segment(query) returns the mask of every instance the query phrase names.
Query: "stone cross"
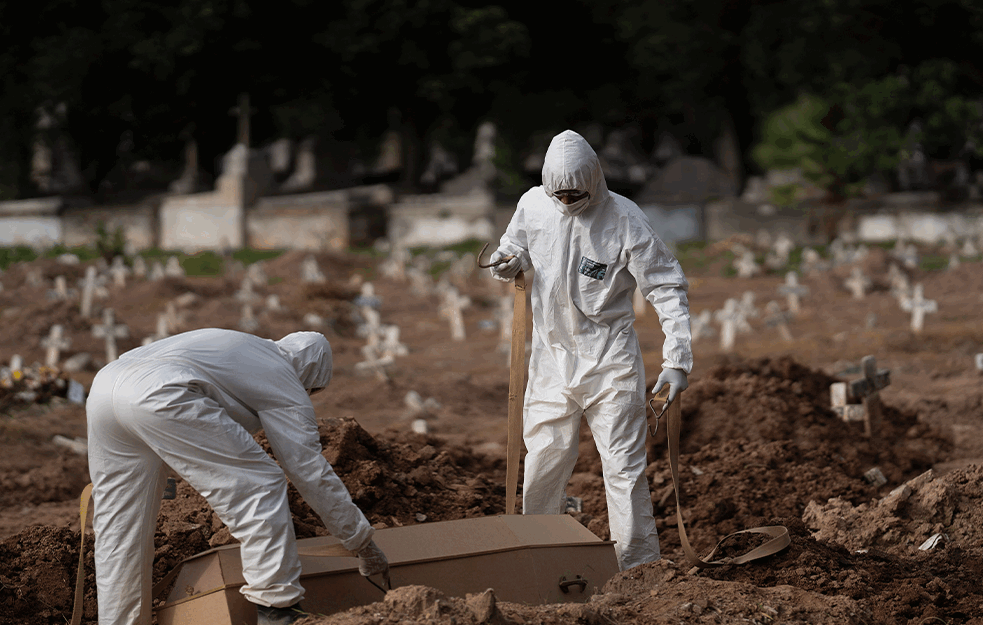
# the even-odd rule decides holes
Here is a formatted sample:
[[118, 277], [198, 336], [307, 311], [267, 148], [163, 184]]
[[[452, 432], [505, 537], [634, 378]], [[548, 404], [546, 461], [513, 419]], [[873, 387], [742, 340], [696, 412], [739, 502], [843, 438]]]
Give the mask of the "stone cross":
[[154, 334], [144, 338], [142, 345], [146, 345], [151, 343], [168, 337], [168, 317], [166, 313], [158, 313], [156, 325], [156, 329]]
[[755, 318], [759, 316], [759, 312], [754, 303], [756, 297], [754, 291], [745, 291], [742, 295], [740, 302], [739, 300], [738, 308], [745, 318]]
[[781, 338], [786, 342], [791, 342], [793, 339], [788, 326], [789, 317], [791, 316], [789, 312], [782, 311], [778, 302], [772, 300], [767, 303], [765, 309], [766, 314], [765, 321], [768, 326], [777, 327]]
[[239, 328], [245, 332], [251, 333], [256, 331], [260, 325], [253, 312], [253, 308], [251, 303], [244, 303], [242, 307], [242, 312], [239, 324]]
[[278, 295], [274, 294], [267, 295], [265, 302], [265, 310], [273, 312], [280, 312], [285, 310], [284, 306], [281, 303]]
[[723, 351], [728, 352], [733, 349], [736, 333], [740, 326], [746, 326], [746, 320], [739, 309], [738, 300], [731, 298], [726, 301], [723, 309], [718, 311], [714, 315], [715, 319], [721, 326], [721, 341], [720, 346]]
[[400, 342], [400, 328], [395, 325], [385, 325], [383, 328], [383, 335], [382, 340], [379, 344], [379, 349], [384, 357], [394, 358], [400, 356], [405, 356], [409, 353], [406, 345]]
[[374, 373], [380, 381], [388, 381], [389, 378], [387, 370], [394, 362], [392, 355], [383, 355], [376, 345], [368, 344], [362, 347], [362, 352], [365, 360], [355, 364], [355, 370], [360, 373], [369, 372]]
[[415, 266], [412, 266], [406, 269], [406, 274], [410, 280], [411, 284], [411, 289], [414, 294], [421, 296], [428, 296], [433, 292], [434, 286], [431, 274]]
[[268, 284], [269, 280], [262, 261], [258, 261], [249, 265], [246, 271], [246, 278], [252, 281], [257, 286], [263, 286]]
[[123, 257], [119, 256], [115, 256], [108, 273], [112, 276], [115, 286], [121, 288], [125, 288], [126, 284], [126, 276], [131, 272], [126, 266]]
[[385, 261], [380, 264], [379, 268], [382, 275], [390, 279], [402, 282], [406, 279], [406, 266], [410, 259], [409, 253], [404, 246], [395, 246]]
[[964, 243], [960, 251], [960, 255], [964, 257], [976, 257], [979, 253], [971, 239], [967, 238]]
[[59, 274], [54, 280], [54, 295], [55, 299], [62, 301], [68, 300], [71, 297], [67, 286], [67, 281], [65, 277]]
[[796, 316], [800, 311], [800, 297], [806, 295], [809, 291], [808, 287], [799, 285], [797, 272], [791, 271], [786, 274], [785, 284], [778, 287], [778, 293], [786, 296], [789, 312]]
[[974, 359], [976, 368], [982, 376], [983, 374], [983, 353], [976, 354]]
[[890, 384], [890, 371], [886, 369], [878, 370], [875, 357], [869, 355], [862, 358], [861, 365], [864, 377], [850, 382], [849, 389], [851, 397], [862, 399], [866, 409], [864, 420], [866, 437], [874, 438], [878, 435], [882, 418], [881, 404], [879, 398], [879, 390]]
[[822, 270], [824, 266], [821, 255], [814, 248], [807, 248], [803, 250], [802, 259], [802, 268], [804, 272], [809, 273]]
[[302, 262], [301, 267], [301, 281], [306, 284], [323, 283], [327, 281], [319, 266], [316, 258], [312, 255], [308, 255]]
[[186, 276], [185, 270], [184, 270], [176, 256], [168, 257], [164, 271], [165, 277], [182, 278]]
[[960, 265], [960, 259], [957, 253], [953, 252], [950, 255], [949, 261], [947, 267], [948, 270], [958, 269]]
[[890, 284], [891, 292], [896, 298], [900, 300], [910, 295], [910, 285], [907, 274], [902, 271], [897, 264], [891, 262], [888, 272], [888, 276]]
[[450, 323], [452, 339], [456, 341], [464, 341], [466, 337], [463, 315], [463, 309], [470, 306], [471, 302], [469, 297], [460, 295], [455, 288], [453, 289], [444, 296], [442, 307], [440, 311], [441, 315], [447, 317]]
[[871, 283], [870, 279], [865, 276], [859, 267], [854, 267], [849, 278], [843, 284], [852, 292], [853, 299], [863, 300], [866, 293], [866, 289], [870, 287]]
[[866, 407], [862, 404], [847, 404], [847, 384], [843, 382], [838, 382], [830, 385], [830, 391], [831, 409], [835, 413], [845, 422], [854, 422], [865, 421], [866, 416]]
[[230, 109], [229, 114], [237, 117], [237, 142], [249, 148], [250, 142], [250, 116], [256, 111], [250, 107], [250, 99], [248, 93], [243, 93], [238, 96], [238, 105]]
[[370, 343], [375, 341], [383, 334], [383, 327], [381, 323], [381, 315], [376, 309], [367, 307], [359, 310], [359, 313], [365, 322], [357, 328], [357, 335], [368, 339]]
[[165, 276], [165, 272], [163, 266], [159, 260], [154, 260], [151, 266], [149, 274], [148, 279], [152, 281], [157, 281], [162, 280]]
[[136, 256], [133, 260], [133, 273], [135, 277], [144, 278], [147, 276], [147, 267], [146, 262], [142, 256]]
[[712, 326], [712, 312], [708, 309], [704, 309], [700, 314], [695, 317], [691, 317], [691, 335], [694, 342], [701, 338], [714, 336], [715, 332]]
[[45, 365], [50, 368], [57, 367], [60, 357], [60, 351], [71, 346], [71, 341], [64, 336], [64, 327], [60, 324], [56, 324], [51, 327], [48, 337], [42, 340], [42, 346], [46, 348]]
[[107, 308], [103, 310], [103, 324], [92, 327], [93, 336], [97, 338], [104, 338], [106, 342], [106, 363], [115, 361], [118, 357], [117, 338], [127, 338], [129, 335], [129, 331], [126, 325], [116, 325], [114, 312], [112, 308]]
[[253, 291], [253, 281], [248, 276], [243, 278], [240, 284], [240, 290], [235, 293], [234, 298], [241, 303], [247, 304], [251, 304], [261, 297]]
[[95, 266], [90, 265], [86, 268], [86, 272], [81, 301], [80, 306], [80, 313], [83, 318], [89, 318], [92, 313], [92, 307], [96, 284], [96, 278], [97, 270]]
[[172, 334], [179, 332], [183, 324], [183, 318], [186, 313], [178, 313], [176, 303], [173, 301], [169, 301], [166, 305], [165, 312], [165, 316], [167, 324], [168, 332]]
[[914, 286], [912, 296], [903, 298], [900, 303], [902, 310], [912, 313], [911, 328], [915, 333], [920, 333], [923, 329], [925, 313], [937, 313], [937, 304], [935, 300], [926, 300], [923, 296], [923, 285], [919, 283]]
[[648, 303], [643, 294], [640, 288], [636, 286], [633, 296], [633, 307], [635, 315], [639, 318], [645, 316], [648, 308]]
[[749, 251], [746, 251], [735, 265], [739, 277], [744, 278], [749, 278], [761, 272], [760, 268], [755, 261], [753, 252]]
[[375, 293], [374, 285], [370, 282], [366, 282], [361, 285], [360, 290], [360, 295], [355, 298], [353, 302], [357, 307], [361, 308], [366, 307], [378, 310], [381, 306], [381, 300]]

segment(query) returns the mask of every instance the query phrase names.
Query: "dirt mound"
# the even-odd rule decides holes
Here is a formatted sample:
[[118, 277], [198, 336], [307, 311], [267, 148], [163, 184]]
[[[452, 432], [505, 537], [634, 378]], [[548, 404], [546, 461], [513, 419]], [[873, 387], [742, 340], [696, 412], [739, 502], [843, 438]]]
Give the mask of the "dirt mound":
[[[0, 619], [0, 625], [24, 625], [30, 623], [65, 623], [71, 620], [78, 563], [79, 533], [65, 528], [45, 526], [35, 526], [0, 543]], [[86, 552], [86, 598], [84, 619], [93, 623], [97, 616], [92, 543], [90, 534]]]
[[912, 555], [927, 541], [937, 534], [941, 543], [950, 543], [965, 549], [981, 545], [983, 537], [983, 467], [975, 466], [938, 476], [931, 470], [903, 484], [881, 499], [855, 504], [836, 496], [825, 503], [812, 501], [804, 512], [803, 520], [815, 533], [815, 538], [836, 543], [854, 551], [860, 550], [879, 549], [899, 556]]

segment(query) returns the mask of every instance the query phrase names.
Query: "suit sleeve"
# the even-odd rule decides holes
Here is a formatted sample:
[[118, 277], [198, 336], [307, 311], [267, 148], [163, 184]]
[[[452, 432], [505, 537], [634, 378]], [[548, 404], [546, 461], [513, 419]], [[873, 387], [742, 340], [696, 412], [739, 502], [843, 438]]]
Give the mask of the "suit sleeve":
[[657, 312], [665, 338], [663, 349], [663, 367], [680, 369], [689, 374], [693, 366], [692, 342], [688, 296], [689, 285], [677, 260], [665, 244], [643, 218], [628, 226], [628, 266], [646, 300], [650, 302]]

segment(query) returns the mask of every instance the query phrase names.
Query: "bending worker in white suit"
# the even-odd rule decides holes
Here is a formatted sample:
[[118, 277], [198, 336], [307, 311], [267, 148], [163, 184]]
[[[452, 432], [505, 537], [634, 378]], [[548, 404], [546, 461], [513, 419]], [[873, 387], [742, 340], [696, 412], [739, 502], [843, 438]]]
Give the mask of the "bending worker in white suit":
[[[297, 331], [276, 342], [232, 330], [202, 329], [177, 335], [128, 352], [100, 370], [94, 380], [87, 403], [89, 471], [93, 482], [96, 574], [100, 625], [151, 625], [151, 586], [156, 522], [168, 466], [201, 494], [240, 543], [245, 598], [258, 605], [258, 625], [283, 625], [303, 617], [298, 605], [305, 592], [299, 582], [301, 569], [287, 496], [287, 476], [344, 547], [358, 553], [361, 574], [388, 573], [388, 562], [373, 540], [373, 529], [323, 455], [311, 395], [327, 386], [332, 374], [331, 348], [323, 334]], [[282, 470], [250, 434], [263, 428]]]
[[632, 300], [636, 285], [657, 311], [665, 335], [663, 369], [652, 392], [670, 384], [669, 402], [686, 387], [693, 363], [686, 280], [678, 263], [635, 203], [607, 189], [598, 157], [585, 139], [569, 129], [554, 137], [547, 151], [542, 172], [543, 184], [524, 193], [491, 261], [515, 257], [490, 269], [495, 277], [509, 282], [521, 270], [534, 272], [530, 291], [533, 321], [529, 379], [524, 409], [524, 439], [526, 450], [523, 490], [524, 514], [561, 514], [565, 506], [565, 490], [577, 458], [581, 415], [586, 418], [602, 460], [611, 535], [622, 570], [660, 559], [660, 550], [646, 475], [645, 377], [642, 356], [635, 332]]

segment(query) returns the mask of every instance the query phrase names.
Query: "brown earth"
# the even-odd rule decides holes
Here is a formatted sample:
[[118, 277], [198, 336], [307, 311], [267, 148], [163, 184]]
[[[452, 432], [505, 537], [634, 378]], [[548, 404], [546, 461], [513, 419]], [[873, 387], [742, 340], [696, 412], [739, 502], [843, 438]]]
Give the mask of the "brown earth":
[[[409, 623], [883, 623], [888, 624], [983, 623], [983, 528], [983, 378], [973, 368], [972, 355], [983, 350], [983, 264], [971, 261], [952, 271], [911, 271], [940, 308], [916, 335], [886, 287], [887, 257], [877, 249], [863, 264], [873, 274], [875, 291], [859, 302], [842, 285], [848, 267], [802, 277], [811, 290], [791, 327], [794, 340], [788, 344], [761, 317], [750, 319], [755, 334], [739, 334], [733, 353], [722, 353], [715, 338], [697, 340], [690, 389], [683, 394], [682, 477], [683, 514], [693, 547], [706, 554], [723, 535], [752, 526], [781, 523], [791, 531], [791, 547], [761, 562], [691, 572], [680, 547], [663, 428], [651, 439], [648, 474], [664, 560], [619, 574], [585, 605], [528, 606], [496, 601], [493, 592], [450, 598], [428, 587], [398, 588], [379, 603], [304, 622], [328, 624]], [[408, 285], [377, 277], [376, 260], [365, 255], [318, 255], [328, 284], [304, 287], [297, 280], [302, 253], [289, 253], [264, 264], [270, 283], [259, 294], [277, 294], [287, 311], [260, 313], [257, 334], [272, 339], [302, 328], [305, 313], [321, 314], [335, 354], [336, 374], [329, 391], [314, 397], [326, 456], [373, 524], [392, 526], [501, 514], [504, 509], [504, 449], [509, 374], [491, 320], [504, 287], [475, 275], [462, 285], [474, 303], [465, 313], [468, 341], [452, 342], [446, 322], [436, 314], [437, 298], [413, 295]], [[57, 624], [70, 619], [79, 545], [78, 495], [87, 481], [85, 458], [52, 443], [52, 436], [85, 437], [84, 409], [67, 401], [57, 379], [69, 377], [88, 387], [102, 359], [102, 343], [88, 332], [95, 319], [81, 319], [77, 302], [53, 303], [26, 278], [32, 268], [48, 280], [63, 273], [72, 285], [85, 269], [48, 260], [14, 266], [2, 275], [0, 363], [19, 353], [27, 364], [44, 361], [43, 339], [53, 323], [63, 323], [73, 343], [62, 358], [85, 351], [97, 360], [84, 372], [48, 376], [33, 401], [15, 400], [15, 388], [0, 391], [0, 624]], [[119, 351], [135, 347], [155, 330], [157, 316], [172, 299], [191, 291], [200, 298], [182, 309], [182, 329], [238, 326], [237, 277], [231, 277], [132, 281], [96, 304], [111, 307], [130, 330]], [[200, 496], [181, 482], [176, 500], [163, 502], [156, 538], [155, 579], [162, 576], [185, 557], [234, 540]], [[382, 321], [399, 325], [410, 354], [397, 360], [386, 381], [356, 374], [354, 366], [361, 358], [352, 276], [373, 280], [382, 302]], [[881, 392], [885, 419], [875, 441], [864, 437], [861, 424], [840, 422], [829, 408], [829, 383], [859, 378], [859, 359], [869, 353], [891, 372], [891, 385]], [[724, 244], [689, 272], [693, 314], [752, 290], [759, 307], [777, 295], [782, 273], [744, 279], [722, 277]], [[599, 458], [584, 427], [579, 461], [567, 492], [584, 500], [578, 519], [602, 539], [609, 536]], [[658, 375], [663, 335], [652, 311], [636, 322], [651, 387]], [[413, 434], [404, 398], [410, 390], [437, 401], [428, 435]], [[324, 535], [323, 525], [293, 490], [291, 502], [298, 537]], [[96, 603], [89, 528], [84, 623], [95, 623]], [[722, 548], [723, 555], [736, 555], [751, 544], [732, 538]], [[876, 466], [888, 482], [878, 487], [863, 477]], [[940, 533], [934, 549], [918, 547]]]

